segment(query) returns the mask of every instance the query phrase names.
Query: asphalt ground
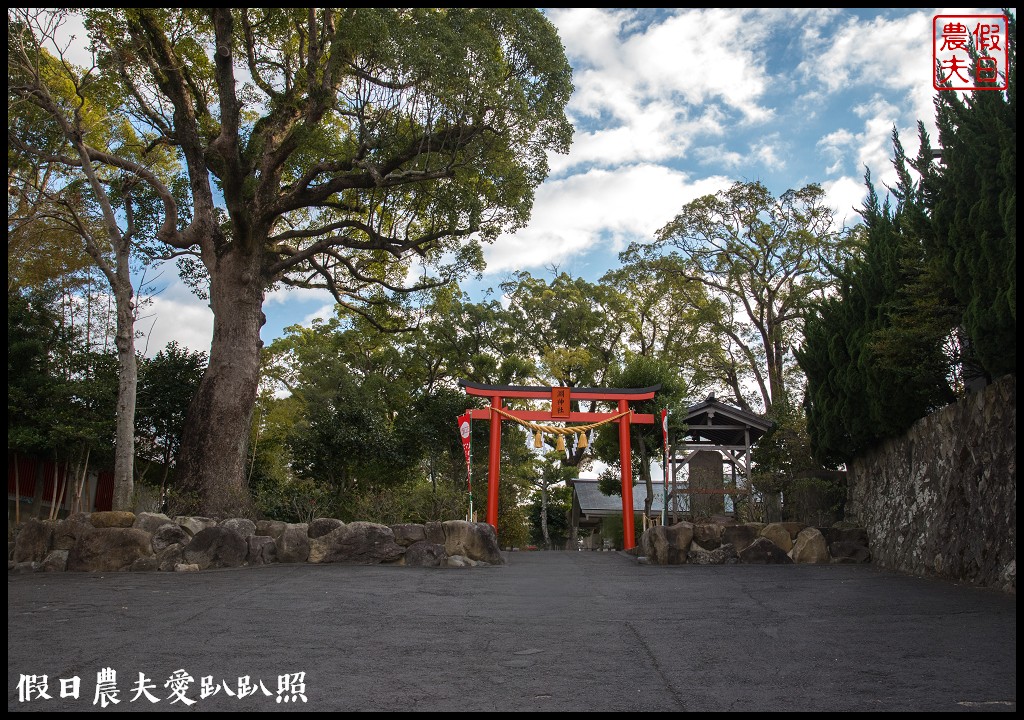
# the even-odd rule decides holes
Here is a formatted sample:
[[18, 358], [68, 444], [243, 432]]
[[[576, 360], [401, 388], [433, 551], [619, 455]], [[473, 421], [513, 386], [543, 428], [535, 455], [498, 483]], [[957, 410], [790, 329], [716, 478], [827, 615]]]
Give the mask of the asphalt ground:
[[[500, 567], [451, 569], [326, 565], [280, 565], [189, 573], [47, 573], [8, 575], [8, 709], [18, 711], [670, 711], [1016, 711], [1016, 595], [884, 571], [869, 565], [815, 565], [643, 566], [624, 554], [603, 552], [516, 552]], [[117, 679], [96, 683], [108, 667]], [[37, 693], [45, 674], [47, 700]], [[81, 680], [75, 699], [73, 677]]]

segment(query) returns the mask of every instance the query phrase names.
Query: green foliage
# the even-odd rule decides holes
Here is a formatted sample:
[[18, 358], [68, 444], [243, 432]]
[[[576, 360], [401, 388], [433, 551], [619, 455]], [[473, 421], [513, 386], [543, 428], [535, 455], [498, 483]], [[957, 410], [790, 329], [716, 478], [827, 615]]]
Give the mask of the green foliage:
[[135, 428], [136, 434], [136, 453], [139, 458], [159, 462], [167, 469], [172, 465], [179, 446], [183, 424], [190, 403], [195, 394], [208, 361], [206, 352], [193, 352], [173, 341], [151, 358], [140, 358]]
[[[804, 346], [796, 353], [807, 378], [805, 406], [812, 449], [819, 461], [833, 466], [847, 461], [884, 438], [900, 435], [918, 418], [955, 398], [949, 381], [951, 362], [945, 351], [945, 342], [954, 328], [956, 314], [931, 274], [925, 244], [931, 225], [923, 189], [910, 176], [900, 140], [894, 131], [895, 166], [900, 181], [893, 190], [898, 206], [880, 202], [867, 173], [868, 196], [862, 211], [864, 226], [859, 238], [861, 252], [840, 270], [842, 285], [834, 295], [819, 303], [806, 321]], [[932, 152], [922, 127], [920, 153], [913, 165], [928, 174]]]
[[10, 292], [8, 298], [8, 440], [10, 450], [40, 453], [52, 452], [61, 459], [76, 459], [90, 448], [94, 460], [102, 462], [110, 459], [113, 442], [117, 388], [117, 361], [114, 355], [89, 351], [78, 334], [63, 324], [63, 319], [53, 306], [53, 295], [44, 289]]
[[[721, 384], [730, 389], [741, 409], [761, 405], [765, 411], [784, 398], [795, 381], [795, 362], [789, 352], [809, 302], [831, 287], [833, 280], [828, 268], [847, 252], [847, 238], [832, 229], [833, 211], [827, 206], [823, 189], [815, 184], [774, 197], [761, 182], [739, 182], [716, 195], [706, 195], [686, 204], [677, 216], [659, 230], [655, 244], [633, 244], [622, 257], [633, 263], [641, 262], [662, 274], [679, 276], [678, 290], [692, 297], [691, 305], [702, 309], [698, 317], [714, 335], [721, 350], [709, 358]], [[758, 389], [753, 397], [743, 390], [748, 383]]]
[[[553, 487], [548, 490], [547, 509], [547, 522], [548, 534], [553, 549], [562, 549], [569, 538], [570, 529], [568, 515], [572, 507], [572, 488], [566, 485]], [[530, 527], [530, 543], [539, 546], [544, 546], [544, 538], [541, 526], [542, 502], [540, 490], [534, 490], [530, 497], [528, 508], [528, 516]]]
[[938, 92], [935, 102], [939, 144], [942, 149], [942, 170], [927, 177], [927, 189], [934, 201], [935, 230], [930, 249], [935, 255], [943, 283], [950, 287], [963, 308], [962, 322], [978, 360], [989, 379], [1016, 371], [1015, 356], [1016, 342], [1016, 14], [1006, 10], [1009, 21], [1007, 44], [1009, 55], [1006, 91], [978, 90], [965, 94], [949, 91]]
[[[603, 540], [610, 540], [615, 549], [620, 550], [624, 549], [624, 533], [622, 515], [618, 514], [602, 518], [600, 534]], [[642, 521], [642, 517], [639, 513], [634, 515], [634, 548], [639, 546], [643, 526]]]

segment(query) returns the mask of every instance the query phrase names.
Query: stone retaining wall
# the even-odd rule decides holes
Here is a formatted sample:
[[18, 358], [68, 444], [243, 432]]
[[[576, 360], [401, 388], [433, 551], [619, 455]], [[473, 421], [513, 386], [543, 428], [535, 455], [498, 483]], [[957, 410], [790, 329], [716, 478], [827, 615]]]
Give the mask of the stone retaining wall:
[[1016, 423], [1015, 376], [1006, 376], [982, 391], [917, 421], [903, 437], [888, 441], [850, 464], [847, 510], [871, 535], [874, 561], [881, 566], [922, 576], [934, 576], [1015, 592], [1016, 504]]
[[781, 564], [804, 563], [854, 563], [869, 562], [871, 558], [867, 531], [848, 523], [840, 522], [831, 527], [817, 528], [794, 522], [770, 523], [697, 524], [682, 522], [671, 526], [654, 526], [643, 532], [639, 548], [645, 563], [663, 565], [685, 564], [774, 563]]
[[494, 528], [487, 524], [455, 521], [390, 526], [364, 522], [343, 523], [339, 520], [324, 518], [301, 524], [233, 518], [220, 521], [202, 517], [170, 517], [160, 514], [112, 511], [73, 515], [61, 521], [28, 520], [18, 528], [14, 544], [9, 544], [9, 572], [58, 571], [111, 572], [124, 571], [175, 571], [182, 572], [273, 563], [307, 563], [381, 564], [431, 567], [460, 567], [502, 565], [505, 561], [499, 550]]

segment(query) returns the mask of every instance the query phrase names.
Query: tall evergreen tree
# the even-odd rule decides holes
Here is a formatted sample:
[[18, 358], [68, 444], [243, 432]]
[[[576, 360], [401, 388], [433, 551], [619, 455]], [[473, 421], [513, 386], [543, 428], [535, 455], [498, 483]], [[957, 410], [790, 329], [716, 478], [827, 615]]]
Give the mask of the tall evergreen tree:
[[[939, 91], [935, 103], [944, 170], [933, 177], [929, 190], [935, 201], [934, 217], [937, 229], [933, 247], [945, 280], [964, 307], [962, 323], [982, 368], [991, 379], [1015, 371], [1016, 303], [1016, 65], [1015, 16], [1006, 10], [1009, 21], [1007, 43], [1009, 57], [1005, 91], [990, 89], [975, 90], [964, 97], [953, 91]], [[1001, 80], [981, 84], [1002, 85]]]

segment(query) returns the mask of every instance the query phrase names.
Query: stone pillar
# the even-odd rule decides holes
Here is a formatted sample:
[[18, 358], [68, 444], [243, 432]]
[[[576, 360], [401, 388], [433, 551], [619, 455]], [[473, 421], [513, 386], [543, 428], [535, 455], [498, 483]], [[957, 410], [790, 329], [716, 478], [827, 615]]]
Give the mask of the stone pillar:
[[[723, 459], [720, 453], [716, 451], [699, 451], [693, 455], [689, 462], [689, 488], [694, 489], [713, 489], [720, 490], [724, 489], [723, 476]], [[720, 494], [705, 494], [693, 493], [691, 497], [691, 511], [695, 517], [724, 513], [724, 496]]]

